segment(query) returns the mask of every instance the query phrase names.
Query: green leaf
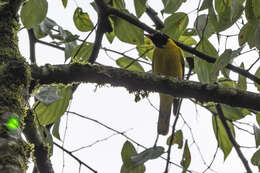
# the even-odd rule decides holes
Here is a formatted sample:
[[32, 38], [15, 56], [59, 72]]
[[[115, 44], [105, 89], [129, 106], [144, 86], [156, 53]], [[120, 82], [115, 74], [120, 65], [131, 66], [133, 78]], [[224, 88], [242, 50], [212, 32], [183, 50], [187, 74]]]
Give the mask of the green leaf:
[[[66, 110], [69, 104], [69, 102], [72, 96], [72, 91], [70, 86], [66, 86], [64, 87], [58, 87], [60, 88], [60, 92], [62, 96], [62, 98], [48, 106], [45, 106], [45, 105], [41, 103], [35, 108], [36, 114], [41, 125], [47, 125], [52, 123], [59, 119], [64, 113]], [[35, 105], [37, 105], [36, 103]]]
[[[237, 88], [238, 88], [242, 90], [246, 90], [247, 88], [247, 86], [246, 77], [240, 74], [239, 75], [238, 80], [238, 84]], [[244, 63], [242, 62], [240, 66], [240, 68], [244, 70], [245, 68], [244, 67]]]
[[58, 91], [57, 88], [56, 88], [52, 86], [43, 86], [45, 87], [41, 87], [39, 91], [35, 96], [35, 98], [45, 105], [47, 106], [55, 102], [61, 98], [62, 97]]
[[245, 11], [246, 17], [249, 22], [252, 20], [254, 20], [255, 22], [256, 18], [256, 17], [254, 13], [255, 9], [254, 11], [253, 2], [255, 0], [247, 0], [246, 2]]
[[[259, 67], [256, 72], [255, 75], [255, 76], [260, 78], [260, 67]], [[260, 85], [258, 83], [254, 82], [254, 84], [258, 91], [260, 91]]]
[[163, 8], [162, 13], [173, 13], [177, 11], [180, 7], [182, 4], [183, 3], [187, 1], [185, 0], [163, 0], [164, 4], [164, 10]]
[[207, 9], [213, 6], [213, 0], [204, 0], [199, 10], [200, 11]]
[[23, 24], [27, 29], [31, 29], [32, 28], [38, 24], [40, 24], [45, 18], [47, 13], [48, 7], [48, 2], [45, 0], [28, 0], [23, 6], [21, 10], [21, 19]]
[[218, 21], [217, 27], [217, 31], [219, 32], [224, 30], [233, 25], [242, 14], [244, 8], [242, 2], [239, 0], [234, 0], [230, 1], [215, 1], [215, 8], [218, 14], [218, 18], [217, 23]]
[[260, 16], [260, 1], [258, 0], [252, 0], [252, 4], [254, 15], [257, 17], [255, 18], [259, 18]]
[[44, 142], [48, 147], [48, 152], [49, 156], [52, 156], [53, 152], [53, 140], [52, 136], [49, 131], [46, 127], [42, 127], [44, 136]]
[[124, 0], [112, 0], [113, 3], [113, 7], [119, 9], [125, 9], [125, 4]]
[[73, 52], [77, 46], [77, 45], [76, 41], [71, 41], [73, 42], [69, 42], [65, 43], [65, 52], [64, 50], [65, 56], [65, 62], [70, 56], [71, 58], [71, 56]]
[[208, 38], [216, 31], [214, 26], [209, 19], [208, 15], [204, 14], [201, 15], [197, 17], [195, 22], [194, 25], [194, 29], [195, 27], [197, 31], [200, 37], [200, 38], [204, 38], [206, 39]]
[[88, 13], [84, 13], [81, 8], [77, 7], [75, 11], [73, 16], [73, 20], [75, 25], [79, 31], [86, 32], [92, 30], [94, 26], [93, 25], [92, 21], [91, 21], [89, 16]]
[[72, 57], [73, 61], [84, 63], [86, 63], [88, 60], [91, 54], [94, 44], [92, 43], [84, 43], [83, 46], [79, 45], [73, 50]]
[[179, 42], [183, 43], [184, 44], [189, 46], [194, 45], [198, 44], [197, 43], [197, 41], [193, 38], [189, 36], [187, 36], [181, 35], [179, 38]]
[[188, 15], [186, 13], [178, 12], [180, 13], [175, 13], [165, 19], [165, 26], [162, 31], [169, 36], [175, 39], [176, 40], [180, 39], [179, 38], [185, 30], [187, 26], [189, 19], [188, 20]]
[[255, 125], [253, 126], [255, 139], [256, 145], [256, 149], [260, 144], [260, 129], [256, 126]]
[[[232, 149], [233, 146], [229, 139], [224, 127], [219, 117], [213, 115], [212, 117], [212, 121], [214, 133], [216, 137], [218, 143], [220, 147], [224, 154], [224, 161], [230, 153]], [[235, 133], [233, 125], [228, 121], [226, 121], [232, 133], [233, 137], [235, 137]]]
[[67, 4], [68, 0], [62, 0], [62, 3], [65, 9], [67, 6]]
[[[206, 62], [206, 61], [199, 58], [195, 58], [194, 60], [195, 70], [197, 74], [200, 81], [201, 82], [206, 83], [210, 83], [214, 82], [212, 79], [211, 73], [213, 66], [213, 64], [211, 63]], [[197, 49], [198, 50], [210, 56], [214, 57], [218, 57], [218, 54], [216, 50], [212, 44], [206, 39], [203, 39], [198, 46]]]
[[234, 58], [240, 55], [241, 50], [242, 52], [243, 47], [241, 47], [236, 50], [232, 51], [231, 49], [226, 49], [223, 53], [216, 61], [213, 66], [212, 73], [212, 79], [215, 81], [217, 78], [220, 70], [224, 68], [230, 63], [231, 63]]
[[258, 169], [260, 169], [260, 164], [259, 166], [260, 158], [260, 149], [256, 151], [253, 155], [251, 159], [251, 163], [256, 166], [258, 166]]
[[[144, 31], [138, 27], [134, 25], [131, 24], [125, 20], [117, 17], [113, 17], [114, 25], [114, 30], [115, 34], [118, 38], [120, 40], [123, 42], [124, 42], [137, 45], [139, 44], [143, 44], [144, 42]], [[130, 15], [126, 10], [123, 10], [131, 16], [133, 16], [134, 15]]]
[[260, 38], [257, 38], [257, 31], [258, 31], [260, 27], [258, 26], [257, 22], [253, 21], [252, 21], [250, 22], [249, 22], [242, 27], [239, 33], [238, 40], [239, 40], [239, 44], [240, 46], [247, 42], [249, 44], [250, 48], [254, 47], [256, 44], [256, 40], [259, 40]]
[[110, 18], [108, 18], [108, 19], [110, 23], [112, 28], [112, 32], [107, 32], [105, 33], [106, 37], [110, 43], [112, 43], [115, 37], [114, 27], [114, 23], [112, 19]]
[[147, 56], [150, 59], [152, 59], [153, 54], [153, 50], [154, 46], [151, 40], [145, 37], [144, 40], [144, 44], [141, 44], [137, 45], [136, 50], [137, 48], [138, 54], [138, 55], [145, 59], [146, 59]]
[[181, 164], [183, 167], [183, 172], [187, 172], [186, 171], [188, 168], [190, 164], [191, 160], [191, 156], [190, 151], [188, 145], [188, 140], [186, 140], [185, 143], [185, 145], [182, 158], [181, 163]]
[[131, 168], [134, 167], [134, 163], [132, 162], [131, 157], [136, 155], [137, 153], [132, 143], [128, 141], [126, 141], [123, 146], [121, 153], [122, 160], [123, 162], [123, 166], [124, 164], [127, 168]]
[[144, 173], [145, 171], [145, 166], [144, 165], [140, 165], [133, 168], [129, 168], [127, 167], [123, 164], [121, 167], [120, 173]]
[[186, 28], [183, 34], [181, 35], [184, 36], [196, 36], [197, 35], [197, 31], [193, 28]]
[[[177, 144], [179, 149], [181, 149], [183, 145], [183, 135], [182, 130], [179, 130], [174, 133], [174, 138], [172, 143], [171, 144], [172, 145]], [[167, 141], [167, 145], [170, 145], [170, 141], [172, 136], [172, 135], [168, 137]]]
[[228, 106], [230, 105], [221, 104], [221, 107], [224, 115], [226, 119], [236, 121], [234, 120], [239, 120], [243, 118], [244, 118], [244, 114], [242, 113], [242, 109], [240, 108], [234, 107]]
[[118, 58], [116, 61], [116, 62], [119, 67], [128, 69], [128, 70], [140, 72], [144, 72], [144, 71], [143, 67], [139, 64], [139, 62], [133, 59], [131, 59], [128, 57], [120, 57], [122, 58]]
[[260, 125], [260, 112], [258, 112], [254, 115], [256, 116], [256, 120], [258, 124], [259, 127]]
[[135, 10], [136, 14], [138, 18], [142, 16], [142, 15], [146, 10], [146, 1], [148, 0], [134, 0]]
[[136, 155], [132, 156], [131, 157], [132, 162], [136, 165], [141, 165], [148, 161], [148, 160], [155, 159], [161, 156], [164, 152], [164, 148], [160, 146], [156, 146], [156, 147], [149, 148], [140, 153]]
[[59, 140], [61, 140], [59, 130], [60, 123], [60, 119], [59, 119], [55, 121], [52, 131], [53, 136], [57, 138]]

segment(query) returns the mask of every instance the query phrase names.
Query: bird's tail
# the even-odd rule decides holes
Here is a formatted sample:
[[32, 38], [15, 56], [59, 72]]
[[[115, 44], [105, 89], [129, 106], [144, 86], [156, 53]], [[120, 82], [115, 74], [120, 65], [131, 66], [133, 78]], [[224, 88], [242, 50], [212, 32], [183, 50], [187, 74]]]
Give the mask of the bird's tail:
[[167, 135], [169, 130], [169, 125], [171, 113], [171, 109], [173, 101], [173, 97], [169, 95], [165, 94], [160, 94], [160, 106], [159, 117], [157, 131], [158, 129], [158, 134], [165, 135]]

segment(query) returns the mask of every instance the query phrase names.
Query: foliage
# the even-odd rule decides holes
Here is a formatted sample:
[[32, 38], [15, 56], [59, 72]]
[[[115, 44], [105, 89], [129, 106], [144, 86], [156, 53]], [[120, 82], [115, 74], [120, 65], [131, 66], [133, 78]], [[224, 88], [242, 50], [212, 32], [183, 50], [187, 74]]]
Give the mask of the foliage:
[[[245, 52], [255, 50], [260, 50], [260, 4], [258, 0], [203, 0], [201, 4], [194, 8], [194, 12], [188, 13], [181, 8], [188, 1], [184, 0], [162, 0], [163, 8], [160, 13], [163, 17], [164, 28], [159, 31], [168, 35], [173, 39], [191, 47], [215, 59], [215, 63], [210, 63], [200, 58], [193, 55], [192, 52], [185, 52], [185, 55], [194, 57], [194, 67], [193, 72], [194, 78], [199, 80], [202, 83], [217, 83], [224, 87], [237, 88], [244, 91], [249, 90], [247, 76], [240, 74], [235, 78], [226, 67], [228, 64], [232, 64]], [[52, 40], [52, 45], [64, 47], [64, 60], [72, 60], [68, 63], [88, 63], [94, 49], [94, 42], [83, 41], [78, 39], [79, 37], [68, 30], [64, 29], [51, 19], [46, 17], [48, 8], [48, 4], [46, 0], [28, 0], [23, 5], [20, 14], [23, 26], [28, 29], [33, 29], [36, 39], [41, 39], [49, 36]], [[122, 17], [115, 15], [109, 15], [107, 21], [114, 31], [104, 34], [112, 46], [117, 38], [122, 44], [126, 43], [134, 48], [135, 53], [140, 57], [132, 59], [123, 52], [115, 61], [116, 65], [121, 68], [133, 71], [141, 72], [145, 72], [147, 68], [144, 64], [152, 64], [153, 43], [144, 36], [144, 28], [136, 25]], [[54, 124], [53, 135], [60, 140], [59, 130], [60, 118], [66, 111], [73, 94], [71, 86], [59, 86], [49, 86], [41, 89], [40, 93], [35, 96], [37, 100], [34, 105], [35, 111], [40, 124], [44, 126]], [[147, 149], [143, 152], [138, 154], [133, 144], [128, 141], [124, 143], [121, 154], [123, 162], [121, 169], [122, 173], [128, 173], [144, 172], [145, 168], [144, 164], [147, 160], [158, 158], [163, 152], [160, 147]], [[259, 128], [260, 116], [259, 112], [254, 111], [222, 104], [221, 106], [225, 118], [234, 138], [238, 132], [236, 130], [233, 123], [239, 120], [243, 120], [247, 115], [255, 115], [257, 124], [251, 129], [254, 133], [257, 148], [260, 144], [260, 132]], [[216, 140], [224, 155], [224, 160], [226, 160], [232, 150], [233, 146], [215, 108], [216, 103], [203, 103], [199, 104], [212, 113], [212, 125]], [[107, 5], [114, 8], [135, 20], [141, 19], [147, 11], [146, 7], [147, 0], [133, 0], [134, 4], [135, 14], [130, 13], [125, 0], [106, 0]], [[167, 140], [167, 145], [172, 145], [177, 144], [179, 149], [183, 149], [183, 155], [180, 164], [183, 168], [183, 172], [187, 171], [191, 162], [191, 154], [186, 134], [181, 129], [172, 134], [174, 138], [173, 142], [170, 144], [171, 135]], [[81, 32], [89, 32], [94, 29], [93, 18], [84, 6], [79, 6], [74, 10], [74, 14], [72, 19], [77, 29]], [[235, 31], [234, 35], [237, 39], [236, 46], [228, 45], [227, 39], [231, 38], [229, 30]], [[254, 165], [259, 166], [260, 158], [258, 149], [250, 161]], [[246, 71], [249, 66], [245, 59], [240, 65], [240, 69]], [[99, 14], [101, 9], [95, 2], [90, 3], [94, 9]], [[66, 0], [60, 1], [65, 9], [70, 2]], [[260, 66], [255, 71], [255, 76], [260, 78]], [[260, 92], [260, 85], [255, 82], [255, 88]], [[191, 20], [191, 15], [196, 16], [196, 20]], [[227, 40], [223, 43], [223, 37]], [[147, 71], [151, 70], [150, 65]], [[182, 144], [185, 138], [185, 145]], [[134, 155], [136, 159], [131, 159]]]

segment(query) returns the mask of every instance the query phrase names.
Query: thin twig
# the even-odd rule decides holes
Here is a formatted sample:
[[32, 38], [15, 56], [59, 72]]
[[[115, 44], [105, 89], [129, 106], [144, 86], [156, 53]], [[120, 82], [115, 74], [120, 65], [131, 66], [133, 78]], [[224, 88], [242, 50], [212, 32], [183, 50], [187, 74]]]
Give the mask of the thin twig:
[[252, 171], [250, 167], [249, 166], [248, 162], [244, 156], [240, 149], [240, 147], [234, 138], [231, 132], [230, 128], [229, 128], [225, 118], [220, 104], [217, 104], [216, 107], [216, 109], [218, 113], [218, 115], [224, 127], [229, 139], [233, 145], [236, 151], [244, 166], [247, 171], [247, 173], [252, 173]]

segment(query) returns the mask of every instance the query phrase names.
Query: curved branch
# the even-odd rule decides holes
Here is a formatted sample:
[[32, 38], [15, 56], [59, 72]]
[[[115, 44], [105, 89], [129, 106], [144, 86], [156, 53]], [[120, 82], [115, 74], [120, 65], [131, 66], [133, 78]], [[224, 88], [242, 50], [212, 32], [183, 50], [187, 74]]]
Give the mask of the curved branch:
[[160, 76], [148, 73], [135, 72], [106, 66], [84, 64], [68, 64], [66, 65], [48, 65], [41, 67], [31, 66], [32, 77], [41, 84], [61, 83], [66, 84], [77, 82], [87, 82], [101, 84], [110, 84], [117, 87], [121, 86], [127, 88], [130, 92], [144, 90], [152, 92], [158, 92], [168, 94], [176, 97], [189, 98], [194, 98], [202, 102], [208, 102], [210, 101], [227, 104], [231, 106], [242, 107], [255, 110], [260, 111], [260, 94], [255, 93], [232, 88], [228, 88], [215, 84], [202, 84], [198, 82], [179, 80], [175, 78]]

